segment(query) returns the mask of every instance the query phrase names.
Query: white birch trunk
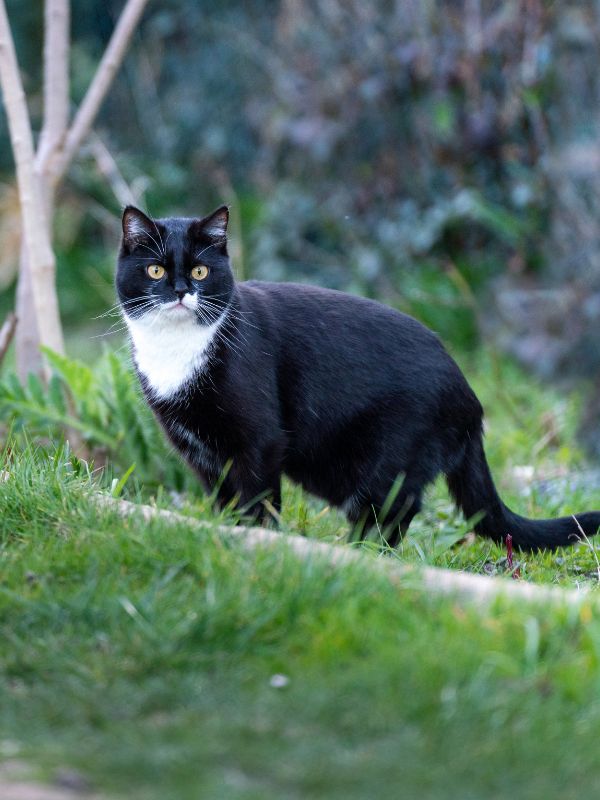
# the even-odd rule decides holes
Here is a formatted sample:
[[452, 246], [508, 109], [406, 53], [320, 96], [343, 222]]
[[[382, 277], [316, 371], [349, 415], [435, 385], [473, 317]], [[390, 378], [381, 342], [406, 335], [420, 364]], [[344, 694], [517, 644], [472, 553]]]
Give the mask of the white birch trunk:
[[4, 0], [0, 0], [0, 80], [9, 129], [12, 148], [15, 161], [23, 227], [22, 232], [27, 250], [31, 282], [31, 304], [35, 312], [40, 340], [49, 347], [63, 353], [63, 342], [55, 286], [55, 262], [45, 216], [41, 188], [35, 168], [35, 156], [31, 126]]
[[69, 0], [46, 0], [45, 9], [44, 62], [44, 117], [36, 159], [36, 168], [40, 174], [47, 175], [53, 159], [62, 147], [67, 130], [69, 115], [69, 62], [70, 16]]
[[[64, 143], [69, 118], [69, 50], [70, 16], [69, 0], [46, 0], [45, 9], [44, 53], [44, 118], [34, 168], [43, 204], [44, 220], [48, 241], [52, 243], [52, 226], [54, 202], [54, 189], [49, 176], [55, 159]], [[33, 289], [29, 255], [26, 243], [23, 238], [20, 256], [20, 265], [16, 299], [16, 309], [19, 322], [16, 338], [17, 370], [21, 381], [25, 381], [30, 372], [39, 373], [43, 372], [43, 362], [39, 345], [51, 346], [42, 337], [33, 300]], [[55, 284], [53, 292], [57, 306]]]
[[[42, 372], [41, 344], [63, 353], [63, 345], [55, 283], [55, 262], [51, 247], [53, 210], [56, 190], [83, 141], [90, 131], [102, 103], [121, 64], [136, 26], [147, 4], [147, 0], [128, 0], [90, 86], [69, 130], [68, 126], [69, 106], [69, 0], [46, 0], [45, 11], [44, 78], [44, 121], [37, 154], [32, 165], [33, 177], [29, 177], [39, 201], [36, 208], [28, 204], [28, 214], [37, 213], [37, 227], [41, 237], [36, 246], [31, 239], [31, 218], [27, 234], [23, 210], [23, 239], [17, 295], [17, 314], [19, 321], [16, 340], [18, 373], [23, 381], [30, 372]], [[20, 89], [30, 143], [32, 138], [4, 1], [0, 0], [4, 19], [0, 21], [0, 39], [5, 41], [7, 53], [12, 54], [9, 84], [14, 85], [15, 73]], [[12, 142], [17, 160], [16, 144], [22, 149], [22, 133]], [[46, 299], [46, 307], [40, 309], [39, 294]], [[39, 268], [42, 251], [45, 267]]]
[[17, 372], [22, 384], [26, 381], [28, 374], [32, 372], [39, 374], [42, 370], [42, 362], [40, 348], [40, 336], [37, 325], [35, 310], [32, 300], [33, 293], [29, 265], [28, 254], [24, 237], [22, 237], [21, 243], [16, 298], [16, 307], [18, 323], [15, 338]]

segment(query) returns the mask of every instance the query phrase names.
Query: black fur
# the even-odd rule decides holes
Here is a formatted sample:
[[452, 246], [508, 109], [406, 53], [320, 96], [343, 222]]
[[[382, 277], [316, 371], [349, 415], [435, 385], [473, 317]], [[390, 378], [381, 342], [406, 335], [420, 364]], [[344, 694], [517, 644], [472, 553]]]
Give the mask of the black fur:
[[[553, 548], [575, 542], [580, 534], [573, 518], [534, 521], [518, 516], [504, 505], [497, 494], [482, 447], [482, 407], [468, 383], [437, 337], [414, 319], [371, 300], [306, 285], [254, 282], [234, 283], [224, 239], [215, 228], [214, 219], [226, 226], [225, 208], [203, 220], [167, 219], [152, 222], [136, 209], [127, 208], [124, 215], [124, 237], [119, 258], [116, 287], [127, 314], [134, 316], [145, 312], [134, 300], [150, 282], [145, 272], [151, 240], [165, 242], [161, 263], [167, 270], [162, 287], [149, 287], [157, 304], [171, 300], [186, 285], [199, 248], [211, 273], [198, 289], [198, 325], [215, 319], [227, 308], [223, 332], [213, 348], [207, 366], [181, 391], [165, 400], [154, 396], [143, 374], [139, 375], [148, 401], [172, 442], [183, 454], [210, 490], [217, 488], [220, 502], [235, 500], [259, 517], [266, 497], [279, 510], [281, 475], [285, 474], [331, 504], [343, 507], [350, 521], [363, 531], [376, 521], [385, 530], [389, 543], [395, 546], [420, 508], [423, 489], [442, 472], [457, 504], [468, 518], [480, 516], [474, 530], [499, 542], [510, 533], [516, 546], [525, 549]], [[576, 516], [586, 535], [595, 535], [600, 525], [599, 511]]]

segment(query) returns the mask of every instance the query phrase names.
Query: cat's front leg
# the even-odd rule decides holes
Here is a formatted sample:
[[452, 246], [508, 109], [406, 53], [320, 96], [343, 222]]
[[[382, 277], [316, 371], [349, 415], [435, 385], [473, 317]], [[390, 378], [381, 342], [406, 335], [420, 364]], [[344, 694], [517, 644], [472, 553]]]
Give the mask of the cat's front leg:
[[272, 471], [267, 474], [258, 472], [255, 465], [234, 462], [219, 486], [217, 492], [217, 502], [221, 508], [231, 504], [242, 512], [244, 516], [250, 517], [254, 520], [263, 524], [277, 522], [281, 508], [281, 475], [279, 471]]

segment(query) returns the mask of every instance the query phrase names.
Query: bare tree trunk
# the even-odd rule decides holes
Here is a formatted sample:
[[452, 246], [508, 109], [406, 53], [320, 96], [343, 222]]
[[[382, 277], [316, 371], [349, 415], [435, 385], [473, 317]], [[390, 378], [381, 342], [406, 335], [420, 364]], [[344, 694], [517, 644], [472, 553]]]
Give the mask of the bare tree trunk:
[[16, 168], [24, 239], [27, 250], [31, 283], [31, 304], [35, 311], [39, 336], [46, 345], [59, 352], [63, 352], [63, 342], [55, 288], [55, 261], [48, 232], [41, 189], [34, 165], [35, 157], [31, 127], [15, 51], [4, 0], [0, 0], [0, 80]]
[[49, 165], [62, 147], [67, 130], [69, 114], [69, 47], [70, 17], [69, 0], [46, 0], [45, 9], [44, 66], [44, 117], [36, 159], [36, 167], [39, 173], [47, 174]]
[[[86, 95], [69, 130], [69, 29], [70, 21], [69, 0], [46, 0], [45, 11], [44, 68], [44, 119], [38, 150], [34, 160], [31, 131], [4, 3], [0, 0], [0, 52], [3, 46], [6, 57], [5, 76], [2, 86], [7, 112], [10, 98], [14, 107], [22, 112], [15, 136], [12, 140], [16, 161], [18, 148], [23, 174], [23, 160], [29, 162], [27, 180], [34, 188], [35, 202], [25, 201], [22, 192], [23, 181], [18, 179], [22, 206], [23, 234], [17, 295], [17, 314], [19, 321], [16, 340], [18, 373], [23, 380], [29, 372], [41, 373], [43, 369], [40, 344], [62, 353], [63, 345], [55, 283], [55, 262], [51, 247], [53, 214], [56, 191], [78, 149], [90, 130], [103, 101], [121, 64], [136, 26], [147, 4], [147, 0], [128, 0]], [[38, 239], [32, 251], [31, 216], [37, 225]], [[20, 103], [13, 98], [15, 91], [20, 97]], [[40, 297], [44, 299], [44, 307], [40, 307]], [[42, 269], [40, 259], [46, 264]]]
[[[44, 222], [48, 241], [52, 243], [52, 224], [54, 204], [54, 189], [48, 176], [53, 162], [64, 143], [69, 118], [69, 45], [70, 15], [69, 0], [46, 0], [45, 9], [44, 53], [44, 119], [34, 166], [44, 211]], [[40, 345], [50, 346], [43, 338], [37, 320], [32, 297], [33, 290], [29, 256], [25, 240], [23, 239], [20, 256], [20, 264], [16, 302], [17, 316], [20, 322], [16, 335], [17, 369], [20, 378], [23, 382], [30, 372], [40, 373], [44, 370]], [[56, 292], [54, 288], [54, 301], [57, 306]], [[52, 279], [55, 286], [55, 274]]]
[[33, 288], [32, 290], [27, 250], [24, 237], [22, 237], [20, 252], [19, 270], [16, 297], [16, 308], [18, 312], [18, 324], [15, 339], [17, 372], [20, 380], [24, 382], [30, 372], [40, 373], [42, 367], [41, 362], [41, 354], [39, 346], [40, 339], [34, 306], [32, 300]]

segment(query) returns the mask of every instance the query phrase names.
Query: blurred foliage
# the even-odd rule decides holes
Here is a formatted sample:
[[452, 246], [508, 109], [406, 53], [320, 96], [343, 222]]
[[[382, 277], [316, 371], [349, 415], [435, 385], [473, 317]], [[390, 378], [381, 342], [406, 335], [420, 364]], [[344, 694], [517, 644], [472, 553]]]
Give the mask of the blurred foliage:
[[89, 457], [94, 468], [106, 468], [109, 478], [114, 474], [120, 475], [134, 466], [135, 483], [153, 488], [163, 484], [174, 490], [200, 491], [194, 475], [173, 452], [142, 397], [138, 381], [129, 364], [129, 360], [107, 350], [92, 368], [80, 360], [66, 358], [51, 352], [46, 352], [54, 372], [47, 388], [36, 375], [30, 375], [27, 385], [22, 386], [14, 373], [7, 373], [0, 383], [0, 416], [15, 435], [24, 430], [28, 439], [57, 441], [66, 436], [78, 444], [78, 450]]
[[[481, 331], [545, 377], [582, 376], [600, 385], [600, 350], [594, 344], [600, 313], [600, 150], [596, 98], [600, 91], [600, 9], [592, 1], [555, 3], [539, 0], [376, 0], [281, 0], [198, 4], [190, 0], [167, 0], [151, 4], [97, 125], [97, 134], [109, 157], [101, 158], [93, 141], [84, 150], [65, 189], [56, 228], [63, 314], [68, 325], [85, 323], [110, 303], [112, 262], [119, 233], [118, 212], [128, 193], [153, 214], [202, 213], [223, 200], [233, 206], [233, 256], [240, 276], [304, 280], [378, 297], [422, 319], [455, 347], [474, 347]], [[80, 0], [73, 15], [73, 95], [79, 103], [122, 5], [121, 0]], [[34, 119], [40, 116], [41, 5], [8, 2]], [[600, 392], [594, 391], [586, 412], [586, 442], [600, 452]], [[16, 260], [15, 244], [3, 233], [15, 226], [0, 225], [0, 270]], [[3, 122], [0, 117], [0, 170], [9, 180], [11, 165]]]

